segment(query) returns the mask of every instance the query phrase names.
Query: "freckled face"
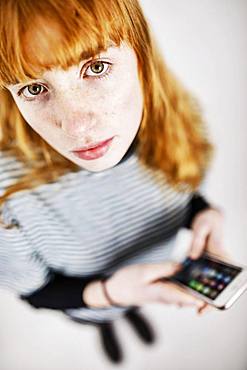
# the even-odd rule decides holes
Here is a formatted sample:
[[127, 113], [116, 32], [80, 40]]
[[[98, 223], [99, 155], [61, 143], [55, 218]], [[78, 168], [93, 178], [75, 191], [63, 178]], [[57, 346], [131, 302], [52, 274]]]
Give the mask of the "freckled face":
[[[137, 60], [135, 52], [127, 44], [123, 43], [118, 47], [112, 46], [98, 56], [94, 60], [84, 61], [78, 65], [74, 65], [64, 72], [60, 67], [46, 72], [39, 79], [26, 84], [8, 86], [8, 87], [21, 113], [28, 124], [49, 144], [62, 155], [79, 166], [89, 171], [96, 172], [115, 166], [122, 158], [135, 138], [141, 122], [143, 107], [143, 97], [138, 75]], [[87, 160], [79, 158], [70, 151], [99, 142], [114, 137], [106, 153], [99, 158]]]

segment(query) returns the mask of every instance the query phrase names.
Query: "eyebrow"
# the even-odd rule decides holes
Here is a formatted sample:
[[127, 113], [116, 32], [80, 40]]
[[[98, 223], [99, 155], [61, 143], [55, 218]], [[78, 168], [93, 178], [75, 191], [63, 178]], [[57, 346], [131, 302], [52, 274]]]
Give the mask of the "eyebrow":
[[[89, 51], [82, 51], [80, 55], [80, 60], [83, 61], [84, 61], [92, 57], [92, 53]], [[27, 83], [32, 83], [32, 81], [36, 81], [40, 79], [39, 78], [36, 79], [31, 79], [30, 82], [21, 82], [17, 84], [14, 84], [6, 85], [7, 89], [8, 87], [12, 87], [16, 89], [17, 89], [23, 85], [24, 85]], [[94, 55], [94, 56], [99, 54], [99, 53], [103, 51], [107, 52], [107, 50], [111, 47], [116, 47], [117, 45], [112, 41], [111, 41], [107, 44], [107, 48], [108, 49], [104, 50], [99, 47]]]

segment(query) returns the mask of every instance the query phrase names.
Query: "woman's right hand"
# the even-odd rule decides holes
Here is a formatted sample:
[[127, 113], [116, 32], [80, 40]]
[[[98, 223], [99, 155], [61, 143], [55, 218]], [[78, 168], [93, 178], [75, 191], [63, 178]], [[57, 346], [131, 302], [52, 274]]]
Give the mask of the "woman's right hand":
[[[185, 306], [194, 306], [199, 309], [205, 307], [205, 302], [188, 293], [176, 284], [165, 280], [164, 278], [170, 277], [181, 269], [181, 265], [173, 262], [163, 262], [165, 263], [145, 264], [136, 264], [126, 266], [116, 271], [105, 283], [107, 291], [111, 299], [117, 304], [123, 306], [135, 305], [140, 306], [149, 303], [155, 303], [173, 304], [180, 307]], [[159, 279], [164, 279], [163, 282]]]

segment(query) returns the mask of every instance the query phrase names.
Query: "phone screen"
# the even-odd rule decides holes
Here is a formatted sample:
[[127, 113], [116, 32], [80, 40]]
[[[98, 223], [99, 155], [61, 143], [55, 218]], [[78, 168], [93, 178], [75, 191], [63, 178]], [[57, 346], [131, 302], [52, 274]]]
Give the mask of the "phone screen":
[[208, 298], [213, 300], [217, 298], [219, 294], [223, 291], [242, 270], [242, 268], [225, 263], [217, 262], [203, 255], [196, 260], [188, 258], [183, 262], [183, 269], [174, 275], [171, 279], [180, 282]]

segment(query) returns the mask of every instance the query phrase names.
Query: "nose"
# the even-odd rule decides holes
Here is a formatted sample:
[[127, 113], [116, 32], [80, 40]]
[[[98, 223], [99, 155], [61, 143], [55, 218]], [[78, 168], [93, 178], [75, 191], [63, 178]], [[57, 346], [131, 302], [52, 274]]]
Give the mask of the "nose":
[[91, 112], [84, 113], [76, 111], [78, 112], [71, 112], [60, 120], [60, 126], [66, 135], [72, 137], [76, 138], [84, 136], [88, 134], [90, 135], [93, 130], [94, 132], [94, 129], [96, 125], [97, 124], [95, 115]]

